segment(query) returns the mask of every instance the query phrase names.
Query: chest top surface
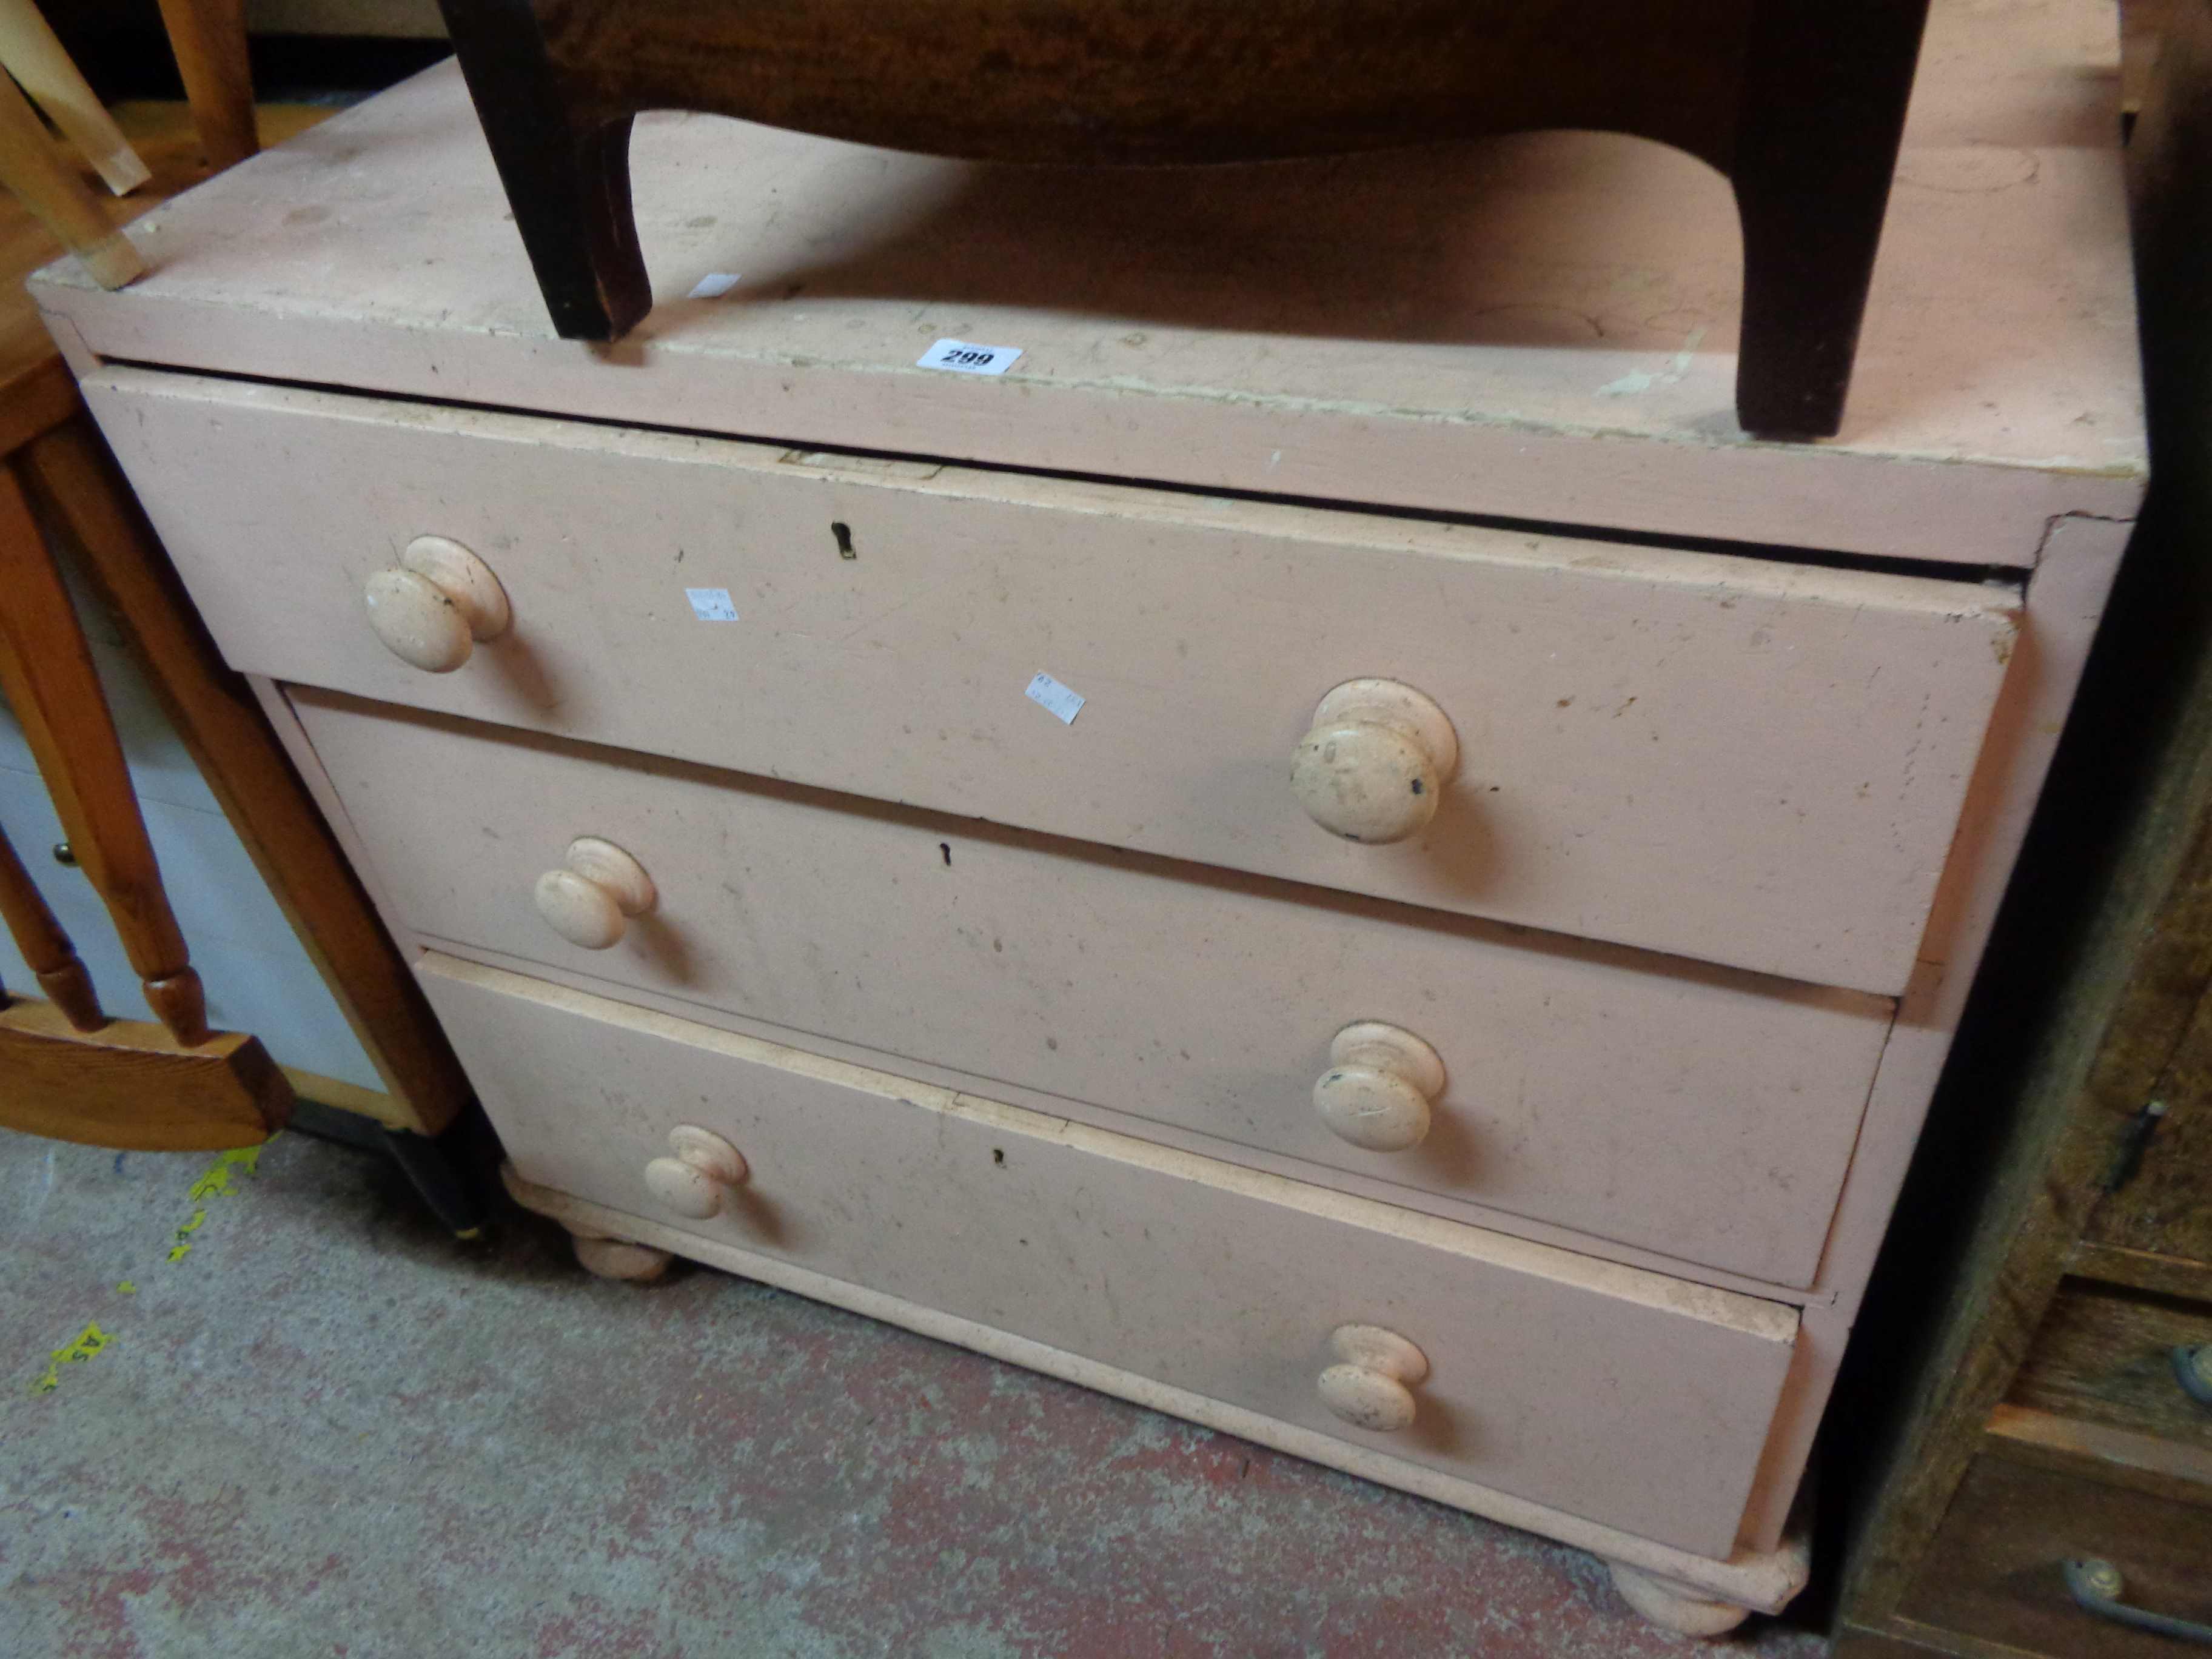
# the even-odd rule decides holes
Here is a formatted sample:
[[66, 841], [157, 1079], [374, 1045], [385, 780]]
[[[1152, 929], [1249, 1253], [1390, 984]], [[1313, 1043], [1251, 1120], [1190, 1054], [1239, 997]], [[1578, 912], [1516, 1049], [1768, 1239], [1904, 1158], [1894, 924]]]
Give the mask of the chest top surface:
[[[1842, 435], [1815, 446], [1751, 441], [1732, 416], [1741, 267], [1734, 204], [1725, 179], [1684, 154], [1613, 134], [1547, 133], [1310, 162], [1187, 169], [1007, 168], [897, 154], [697, 115], [647, 116], [633, 143], [639, 222], [659, 303], [635, 334], [611, 347], [555, 338], [457, 70], [441, 64], [145, 216], [133, 228], [152, 273], [111, 295], [62, 264], [36, 280], [48, 318], [94, 355], [171, 366], [777, 440], [1329, 500], [1978, 564], [2027, 565], [2057, 514], [2132, 515], [2147, 472], [2118, 127], [2118, 28], [2105, 0], [1936, 0]], [[996, 378], [916, 366], [940, 338], [1021, 349]]]

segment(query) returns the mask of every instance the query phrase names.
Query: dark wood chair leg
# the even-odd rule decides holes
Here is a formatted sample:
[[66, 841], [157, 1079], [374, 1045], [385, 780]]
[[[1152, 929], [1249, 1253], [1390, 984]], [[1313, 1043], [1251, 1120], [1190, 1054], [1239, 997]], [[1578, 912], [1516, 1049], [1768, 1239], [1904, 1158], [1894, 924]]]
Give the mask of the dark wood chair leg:
[[1737, 399], [1742, 426], [1757, 435], [1799, 438], [1832, 435], [1838, 429], [1896, 161], [1927, 6], [1926, 0], [1872, 0], [1846, 7], [1816, 0], [1771, 0], [1759, 8], [1744, 79], [1745, 98], [1731, 173], [1742, 226], [1744, 276]]
[[557, 333], [565, 338], [605, 341], [620, 337], [652, 307], [651, 289], [633, 218], [629, 167], [629, 116], [605, 120], [572, 106], [562, 94], [529, 0], [440, 0], [448, 30], [527, 252]]

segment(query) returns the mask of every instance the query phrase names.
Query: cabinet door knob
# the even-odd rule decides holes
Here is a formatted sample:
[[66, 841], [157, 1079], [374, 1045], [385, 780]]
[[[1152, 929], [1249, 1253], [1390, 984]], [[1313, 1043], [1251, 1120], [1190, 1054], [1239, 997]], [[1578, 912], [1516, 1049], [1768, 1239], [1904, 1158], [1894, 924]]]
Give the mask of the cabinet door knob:
[[1441, 1058], [1431, 1046], [1412, 1033], [1382, 1022], [1358, 1022], [1339, 1032], [1331, 1043], [1329, 1067], [1314, 1085], [1313, 1103], [1327, 1126], [1346, 1142], [1374, 1151], [1401, 1152], [1418, 1145], [1430, 1132], [1432, 1104], [1443, 1091], [1447, 1076]]
[[1334, 835], [1361, 843], [1389, 843], [1406, 839], [1424, 829], [1436, 814], [1443, 789], [1456, 770], [1460, 750], [1455, 729], [1440, 707], [1424, 694], [1395, 681], [1366, 678], [1343, 683], [1326, 695], [1316, 708], [1310, 729], [1294, 751], [1291, 786], [1310, 817]]
[[670, 1131], [669, 1142], [673, 1155], [654, 1158], [647, 1164], [644, 1174], [647, 1188], [665, 1207], [689, 1219], [708, 1219], [720, 1212], [731, 1192], [747, 1180], [750, 1170], [744, 1157], [726, 1139], [696, 1126], [679, 1125]]
[[567, 849], [563, 867], [541, 875], [534, 889], [534, 902], [543, 919], [565, 939], [586, 950], [610, 949], [624, 937], [628, 918], [650, 911], [658, 898], [654, 884], [637, 860], [618, 846], [599, 838], [586, 836], [574, 840]]
[[507, 629], [512, 614], [503, 588], [488, 566], [467, 548], [442, 536], [420, 536], [408, 545], [398, 566], [377, 572], [367, 581], [365, 597], [372, 626], [381, 641], [403, 660], [428, 672], [453, 672], [469, 660], [475, 642], [495, 638]]
[[1413, 1423], [1418, 1406], [1411, 1388], [1426, 1378], [1429, 1368], [1425, 1356], [1413, 1342], [1389, 1330], [1373, 1326], [1348, 1325], [1337, 1328], [1330, 1336], [1330, 1348], [1340, 1362], [1322, 1370], [1317, 1387], [1321, 1400], [1335, 1416], [1353, 1426], [1378, 1432], [1401, 1431]]

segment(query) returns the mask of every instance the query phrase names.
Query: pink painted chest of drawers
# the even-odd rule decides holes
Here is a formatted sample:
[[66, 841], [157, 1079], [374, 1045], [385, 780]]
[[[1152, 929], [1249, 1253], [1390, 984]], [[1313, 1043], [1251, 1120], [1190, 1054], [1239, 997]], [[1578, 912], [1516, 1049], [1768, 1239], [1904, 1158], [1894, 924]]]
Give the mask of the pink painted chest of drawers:
[[[1736, 234], [1726, 182], [1686, 156], [1632, 139], [1567, 133], [1322, 164], [1097, 176], [927, 161], [694, 116], [641, 124], [637, 208], [660, 303], [617, 346], [552, 338], [458, 75], [435, 69], [141, 221], [150, 276], [110, 295], [56, 268], [37, 290], [94, 408], [229, 660], [255, 679], [441, 1014], [509, 1151], [517, 1195], [569, 1225], [590, 1265], [636, 1275], [678, 1251], [1591, 1548], [1645, 1612], [1705, 1632], [1788, 1601], [1807, 1572], [1791, 1504], [1876, 1248], [2145, 482], [2118, 136], [2114, 18], [2094, 0], [1936, 4], [1843, 436], [1816, 447], [1753, 442], [1732, 425]], [[941, 339], [1019, 348], [996, 377], [921, 366]]]

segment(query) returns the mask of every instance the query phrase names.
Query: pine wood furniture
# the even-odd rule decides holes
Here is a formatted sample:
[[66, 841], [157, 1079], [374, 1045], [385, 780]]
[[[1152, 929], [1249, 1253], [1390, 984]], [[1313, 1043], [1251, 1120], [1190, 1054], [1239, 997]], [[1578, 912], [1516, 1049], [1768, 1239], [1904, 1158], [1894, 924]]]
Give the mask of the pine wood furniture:
[[[102, 1010], [82, 961], [6, 839], [0, 834], [0, 920], [34, 969], [45, 1000], [0, 989], [0, 1081], [5, 1081], [5, 1127], [62, 1139], [141, 1150], [222, 1150], [260, 1143], [287, 1122], [295, 1103], [288, 1082], [255, 1037], [208, 1030], [203, 1014], [196, 1029], [178, 1030], [190, 1007], [169, 980], [162, 1024], [114, 1018]], [[137, 884], [137, 901], [175, 930], [157, 879]], [[132, 827], [117, 821], [117, 803], [110, 799], [97, 819], [104, 831]], [[144, 932], [135, 928], [125, 937], [143, 945]], [[94, 836], [80, 834], [84, 845], [97, 846]], [[136, 804], [123, 797], [135, 821]]]
[[21, 485], [11, 472], [0, 484], [0, 690], [23, 730], [66, 829], [77, 861], [105, 902], [148, 1006], [180, 1046], [196, 1046], [209, 1036], [204, 991], [168, 902], [89, 647], [59, 571]]
[[[31, 739], [84, 877], [99, 884], [169, 1027], [104, 1012], [66, 937], [13, 854], [0, 860], [0, 908], [45, 996], [19, 984], [0, 1014], [0, 1124], [19, 1130], [125, 1147], [240, 1146], [265, 1137], [295, 1106], [287, 1078], [249, 1036], [207, 1032], [185, 953], [76, 617], [56, 574], [57, 554], [73, 559], [116, 619], [171, 722], [386, 1085], [372, 1091], [323, 1075], [292, 1074], [312, 1106], [374, 1120], [368, 1132], [397, 1147], [400, 1161], [442, 1198], [453, 1191], [430, 1139], [451, 1126], [470, 1098], [467, 1084], [406, 969], [244, 681], [224, 665], [80, 403], [73, 380], [21, 283], [60, 250], [54, 238], [15, 204], [0, 198], [0, 631], [8, 641], [5, 698]], [[113, 123], [125, 154], [146, 158], [148, 180], [128, 196], [94, 205], [105, 234], [210, 173], [202, 137], [179, 106], [129, 105]], [[326, 113], [301, 106], [264, 106], [258, 116], [273, 139], [290, 137]], [[57, 168], [73, 165], [65, 150], [40, 137]]]
[[0, 0], [0, 64], [83, 156], [114, 195], [125, 195], [150, 179], [150, 172], [86, 82], [33, 0]]
[[[63, 441], [46, 422], [65, 400], [33, 399], [0, 476], [0, 693], [20, 726], [69, 836], [70, 855], [101, 897], [156, 1024], [115, 1019], [104, 1011], [80, 957], [11, 846], [0, 833], [0, 916], [50, 1001], [0, 990], [0, 1115], [11, 1127], [137, 1149], [226, 1148], [263, 1141], [288, 1120], [294, 1103], [289, 1086], [254, 1037], [210, 1030], [204, 990], [167, 896], [88, 641], [33, 502], [41, 457]], [[0, 74], [0, 175], [105, 283], [127, 280], [142, 268], [136, 252], [76, 175], [73, 160], [50, 143], [15, 82]], [[151, 175], [86, 85], [33, 7], [12, 0], [0, 10], [0, 59], [120, 195]]]
[[[146, 227], [160, 266], [118, 295], [56, 267], [38, 295], [224, 655], [252, 680], [411, 957], [512, 1155], [514, 1191], [569, 1228], [595, 1271], [644, 1278], [679, 1252], [1584, 1546], [1653, 1617], [1710, 1632], [1790, 1599], [1808, 1571], [1792, 1504], [1872, 1261], [2145, 482], [2108, 8], [1939, 3], [1869, 307], [1853, 433], [1821, 447], [1747, 441], [1731, 415], [1740, 300], [1728, 182], [1674, 149], [1585, 132], [1249, 170], [1048, 172], [929, 159], [693, 115], [638, 120], [637, 223], [663, 301], [620, 343], [563, 341], [548, 327], [459, 73], [434, 69], [197, 191]], [[1021, 348], [996, 378], [917, 367], [945, 338]]]
[[65, 159], [57, 154], [35, 112], [12, 79], [0, 72], [0, 185], [27, 204], [56, 238], [72, 251], [97, 280], [117, 288], [137, 276], [144, 267], [135, 247], [111, 224], [94, 196]]
[[665, 108], [712, 112], [900, 150], [1008, 162], [1187, 164], [1313, 156], [1550, 126], [1627, 131], [1676, 144], [1729, 175], [1740, 211], [1744, 270], [1736, 407], [1744, 428], [1762, 435], [1826, 437], [1839, 428], [1928, 0], [1867, 0], [1843, 8], [1809, 0], [1562, 0], [1483, 5], [1463, 0], [929, 0], [890, 7], [860, 0], [775, 5], [718, 0], [440, 0], [556, 331], [572, 339], [618, 339], [649, 310], [653, 295], [631, 209], [629, 134], [636, 114]]
[[206, 161], [212, 170], [221, 171], [256, 153], [260, 146], [255, 119], [244, 0], [158, 0], [164, 30], [174, 55]]
[[[32, 0], [0, 0], [0, 185], [23, 200], [54, 237], [77, 256], [96, 280], [109, 287], [122, 287], [143, 270], [139, 255], [64, 157], [49, 143], [30, 101], [33, 100], [118, 197], [146, 184], [153, 174], [92, 92]], [[165, 28], [179, 62], [207, 161], [217, 171], [254, 153], [258, 147], [242, 0], [161, 0]]]
[[[44, 1000], [0, 989], [0, 1121], [13, 1128], [124, 1147], [155, 1150], [229, 1148], [263, 1141], [287, 1121], [294, 1103], [289, 1085], [253, 1036], [210, 1030], [204, 993], [165, 888], [90, 648], [35, 502], [65, 520], [88, 509], [84, 496], [115, 489], [104, 476], [83, 471], [83, 449], [95, 441], [65, 422], [31, 433], [0, 468], [0, 696], [21, 730], [68, 835], [72, 860], [100, 894], [156, 1023], [116, 1019], [105, 1012], [72, 943], [0, 830], [0, 917], [46, 994]], [[75, 488], [49, 495], [55, 468], [77, 463]]]
[[[2008, 910], [1972, 1063], [1945, 1092], [1877, 1280], [1908, 1310], [1914, 1280], [1942, 1285], [1916, 1318], [1894, 1317], [1838, 1395], [1838, 1465], [1868, 1474], [1854, 1494], [1838, 1659], [1915, 1655], [2179, 1656], [2212, 1641], [2212, 572], [2202, 532], [2212, 497], [2212, 321], [2203, 304], [2212, 240], [2212, 4], [2188, 0], [2160, 9], [2161, 40], [2133, 143], [2147, 377], [2160, 474], [2052, 783], [2070, 811], [2047, 816], [2023, 865], [2022, 898]], [[2072, 886], [2094, 898], [2080, 921], [2031, 899]]]

